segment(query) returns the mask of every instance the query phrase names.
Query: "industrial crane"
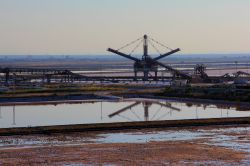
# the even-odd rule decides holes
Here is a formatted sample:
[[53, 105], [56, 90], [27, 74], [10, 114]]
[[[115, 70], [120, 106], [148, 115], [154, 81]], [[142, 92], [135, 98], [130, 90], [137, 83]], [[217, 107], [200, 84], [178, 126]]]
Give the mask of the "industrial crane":
[[[134, 61], [134, 69], [135, 81], [137, 78], [137, 73], [139, 72], [143, 72], [143, 80], [147, 81], [149, 76], [150, 72], [154, 72], [155, 74], [155, 80], [157, 80], [158, 66], [160, 66], [171, 72], [174, 76], [178, 76], [186, 79], [190, 79], [191, 78], [189, 75], [182, 72], [162, 63], [157, 60], [159, 60], [163, 58], [173, 54], [181, 50], [179, 48], [175, 49], [171, 49], [168, 47], [151, 38], [150, 38], [146, 35], [143, 36], [143, 37], [136, 40], [128, 44], [127, 44], [119, 49], [115, 50], [116, 49], [108, 48], [107, 51], [108, 51], [126, 58]], [[166, 53], [160, 55], [154, 58], [151, 57], [148, 53], [148, 44], [151, 44], [152, 47], [156, 49], [158, 53], [160, 53], [159, 51], [152, 42], [156, 43], [169, 49], [170, 51]], [[131, 56], [131, 55], [138, 47], [142, 42], [143, 44], [143, 54], [141, 59]], [[137, 42], [140, 41], [138, 45], [134, 48], [130, 54], [125, 54], [127, 53], [120, 52], [120, 50]]]

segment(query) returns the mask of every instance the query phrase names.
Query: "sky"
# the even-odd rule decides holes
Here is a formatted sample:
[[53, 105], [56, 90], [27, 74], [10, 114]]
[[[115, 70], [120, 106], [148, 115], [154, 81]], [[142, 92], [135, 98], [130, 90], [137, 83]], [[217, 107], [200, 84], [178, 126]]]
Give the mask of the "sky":
[[172, 48], [181, 48], [183, 54], [218, 53], [250, 53], [250, 0], [0, 0], [0, 55], [52, 54], [69, 55], [86, 54], [107, 54], [106, 50], [108, 47], [117, 48], [137, 38], [146, 34]]

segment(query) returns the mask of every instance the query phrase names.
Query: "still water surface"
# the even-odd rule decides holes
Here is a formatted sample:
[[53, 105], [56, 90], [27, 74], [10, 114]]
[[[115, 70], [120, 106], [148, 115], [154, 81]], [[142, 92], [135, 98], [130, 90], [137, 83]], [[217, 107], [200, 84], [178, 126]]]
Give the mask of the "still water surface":
[[250, 111], [239, 111], [238, 108], [214, 105], [200, 104], [193, 104], [181, 102], [176, 102], [160, 100], [128, 100], [130, 101], [116, 102], [110, 102], [106, 101], [102, 102], [87, 102], [75, 104], [68, 103], [53, 105], [32, 105], [0, 106], [0, 128], [23, 127], [55, 125], [76, 124], [104, 123], [121, 122], [144, 121], [169, 120], [182, 119], [195, 119], [210, 118], [233, 117], [250, 117]]

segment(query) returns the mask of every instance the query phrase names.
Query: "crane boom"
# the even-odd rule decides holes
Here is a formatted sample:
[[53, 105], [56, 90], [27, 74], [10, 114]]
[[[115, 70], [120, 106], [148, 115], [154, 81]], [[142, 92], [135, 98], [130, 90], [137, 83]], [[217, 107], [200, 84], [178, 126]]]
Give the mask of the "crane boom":
[[175, 53], [181, 50], [178, 48], [169, 52], [159, 56], [155, 58], [152, 59], [155, 60], [155, 61], [163, 58], [170, 55]]
[[115, 54], [119, 55], [132, 60], [137, 62], [141, 61], [140, 60], [136, 58], [126, 54], [118, 51], [111, 48], [109, 48], [106, 50]]
[[178, 108], [171, 106], [171, 104], [164, 104], [160, 102], [156, 101], [154, 103], [164, 107], [169, 108], [173, 110], [181, 112], [179, 111], [182, 111]]
[[191, 75], [190, 77], [189, 75], [182, 72], [173, 68], [162, 63], [157, 61], [153, 61], [156, 63], [160, 66], [161, 66], [174, 73], [182, 77], [187, 79], [191, 79]]
[[112, 118], [112, 117], [121, 113], [128, 110], [129, 109], [130, 109], [140, 104], [140, 102], [136, 102], [130, 105], [115, 112], [109, 115], [110, 118]]

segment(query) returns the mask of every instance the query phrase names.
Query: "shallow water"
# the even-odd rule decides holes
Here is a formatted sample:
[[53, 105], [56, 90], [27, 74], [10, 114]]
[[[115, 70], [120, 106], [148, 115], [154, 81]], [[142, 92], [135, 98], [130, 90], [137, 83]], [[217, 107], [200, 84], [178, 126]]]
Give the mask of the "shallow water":
[[250, 127], [234, 127], [230, 128], [226, 128], [206, 130], [179, 130], [179, 129], [175, 131], [171, 130], [167, 131], [162, 131], [142, 132], [120, 133], [100, 134], [101, 138], [97, 138], [95, 141], [99, 143], [145, 143], [155, 141], [190, 141], [190, 142], [201, 139], [206, 139], [200, 142], [203, 144], [218, 146], [233, 149], [238, 151], [242, 151], [250, 153], [250, 143], [247, 137], [242, 139], [238, 138], [242, 136], [246, 136], [250, 131]]
[[129, 99], [129, 100], [118, 102], [94, 102], [73, 104], [60, 104], [54, 105], [50, 104], [44, 105], [32, 105], [0, 106], [0, 128], [22, 127], [55, 125], [76, 124], [104, 123], [121, 122], [144, 121], [171, 120], [182, 119], [195, 119], [210, 118], [233, 117], [246, 117], [250, 116], [250, 111], [237, 111], [238, 108], [213, 105], [201, 104], [196, 105], [188, 103], [162, 100], [134, 99]]
[[101, 134], [101, 138], [96, 139], [96, 141], [94, 142], [103, 143], [145, 143], [153, 141], [184, 141], [196, 139], [201, 138], [203, 138], [204, 134], [204, 133], [190, 131], [184, 130], [179, 130], [181, 131], [164, 132], [166, 131], [150, 132], [146, 132], [148, 133], [143, 132], [121, 133]]
[[246, 134], [250, 132], [250, 127], [239, 127], [232, 126], [225, 128], [201, 129], [184, 129], [174, 128], [163, 130], [150, 130], [134, 131], [124, 132], [102, 133], [98, 133], [91, 135], [82, 135], [78, 133], [74, 133], [62, 135], [61, 134], [43, 135], [35, 135], [13, 136], [2, 136], [0, 140], [0, 150], [9, 149], [35, 148], [45, 146], [72, 146], [88, 144], [93, 144], [118, 143], [143, 143], [163, 141], [185, 141], [215, 146], [229, 148], [237, 151], [241, 151], [245, 152], [250, 153], [250, 143], [248, 139], [248, 134]]

